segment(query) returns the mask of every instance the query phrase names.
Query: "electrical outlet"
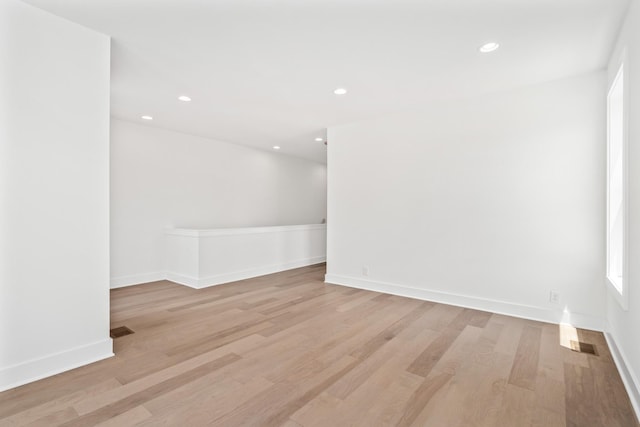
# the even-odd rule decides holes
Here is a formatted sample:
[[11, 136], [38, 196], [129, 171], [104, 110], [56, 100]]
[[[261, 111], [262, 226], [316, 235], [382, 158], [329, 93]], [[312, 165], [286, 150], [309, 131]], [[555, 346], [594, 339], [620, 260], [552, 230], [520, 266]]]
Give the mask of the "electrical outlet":
[[560, 300], [560, 293], [557, 291], [550, 291], [549, 298], [550, 303], [559, 304]]
[[370, 276], [369, 275], [369, 267], [367, 266], [363, 266], [362, 269], [362, 275], [366, 277]]

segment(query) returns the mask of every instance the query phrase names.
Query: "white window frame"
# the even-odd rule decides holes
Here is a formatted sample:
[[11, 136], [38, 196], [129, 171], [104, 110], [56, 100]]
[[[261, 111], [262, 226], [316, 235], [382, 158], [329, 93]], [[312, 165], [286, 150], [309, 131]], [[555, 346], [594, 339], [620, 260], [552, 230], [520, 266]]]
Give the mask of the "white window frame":
[[[610, 293], [618, 302], [624, 310], [628, 309], [628, 221], [628, 104], [628, 76], [626, 54], [626, 49], [622, 54], [618, 63], [616, 74], [609, 87], [607, 98], [607, 192], [606, 247], [606, 282]], [[622, 129], [618, 130], [622, 132], [622, 164], [622, 201], [621, 205], [622, 221], [622, 236], [621, 243], [622, 259], [621, 278], [619, 283], [612, 279], [610, 259], [611, 250], [611, 225], [610, 210], [612, 173], [612, 152], [610, 139], [612, 134], [611, 103], [612, 94], [617, 84], [622, 84]]]

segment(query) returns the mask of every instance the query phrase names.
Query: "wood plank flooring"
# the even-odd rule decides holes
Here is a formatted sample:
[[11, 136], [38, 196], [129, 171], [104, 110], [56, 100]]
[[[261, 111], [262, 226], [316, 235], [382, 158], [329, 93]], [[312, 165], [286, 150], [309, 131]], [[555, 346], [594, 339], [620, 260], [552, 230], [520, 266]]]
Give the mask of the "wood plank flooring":
[[638, 426], [629, 400], [601, 332], [578, 330], [579, 339], [596, 345], [598, 356], [576, 353], [560, 345], [559, 326], [434, 303], [325, 284], [323, 264], [195, 291], [166, 281], [112, 290], [112, 327], [127, 326], [136, 333], [115, 339], [115, 357], [0, 394], [0, 426], [238, 426], [242, 425], [302, 427], [316, 426]]

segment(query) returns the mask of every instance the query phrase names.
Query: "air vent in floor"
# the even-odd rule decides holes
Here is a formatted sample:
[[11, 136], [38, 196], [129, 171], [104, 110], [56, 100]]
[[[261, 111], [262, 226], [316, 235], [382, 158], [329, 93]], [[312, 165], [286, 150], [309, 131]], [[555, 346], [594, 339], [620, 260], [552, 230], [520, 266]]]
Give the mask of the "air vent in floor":
[[124, 336], [129, 335], [134, 333], [135, 332], [125, 326], [121, 326], [121, 327], [114, 328], [110, 330], [110, 337], [115, 339]]
[[595, 347], [593, 344], [591, 344], [583, 342], [571, 340], [570, 343], [571, 349], [574, 351], [584, 353], [595, 355], [597, 355]]

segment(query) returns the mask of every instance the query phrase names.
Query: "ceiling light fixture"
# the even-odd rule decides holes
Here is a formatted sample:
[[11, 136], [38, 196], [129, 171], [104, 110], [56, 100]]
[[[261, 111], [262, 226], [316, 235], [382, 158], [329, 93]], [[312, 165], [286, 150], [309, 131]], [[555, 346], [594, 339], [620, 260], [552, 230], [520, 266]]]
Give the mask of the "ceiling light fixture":
[[324, 140], [323, 138], [319, 137], [315, 138], [315, 141], [318, 142], [323, 142]]
[[278, 146], [273, 146], [274, 151], [275, 150], [278, 150], [282, 147]]
[[153, 117], [148, 115], [144, 115], [140, 117], [143, 119], [146, 120], [153, 120]]
[[188, 96], [183, 95], [178, 97], [179, 100], [185, 102], [190, 102], [191, 100], [192, 99]]
[[344, 88], [338, 88], [334, 90], [334, 94], [339, 95], [343, 95], [347, 93], [347, 90]]
[[498, 49], [500, 45], [499, 44], [499, 43], [494, 42], [490, 42], [483, 45], [478, 50], [482, 53], [489, 53], [494, 51]]

